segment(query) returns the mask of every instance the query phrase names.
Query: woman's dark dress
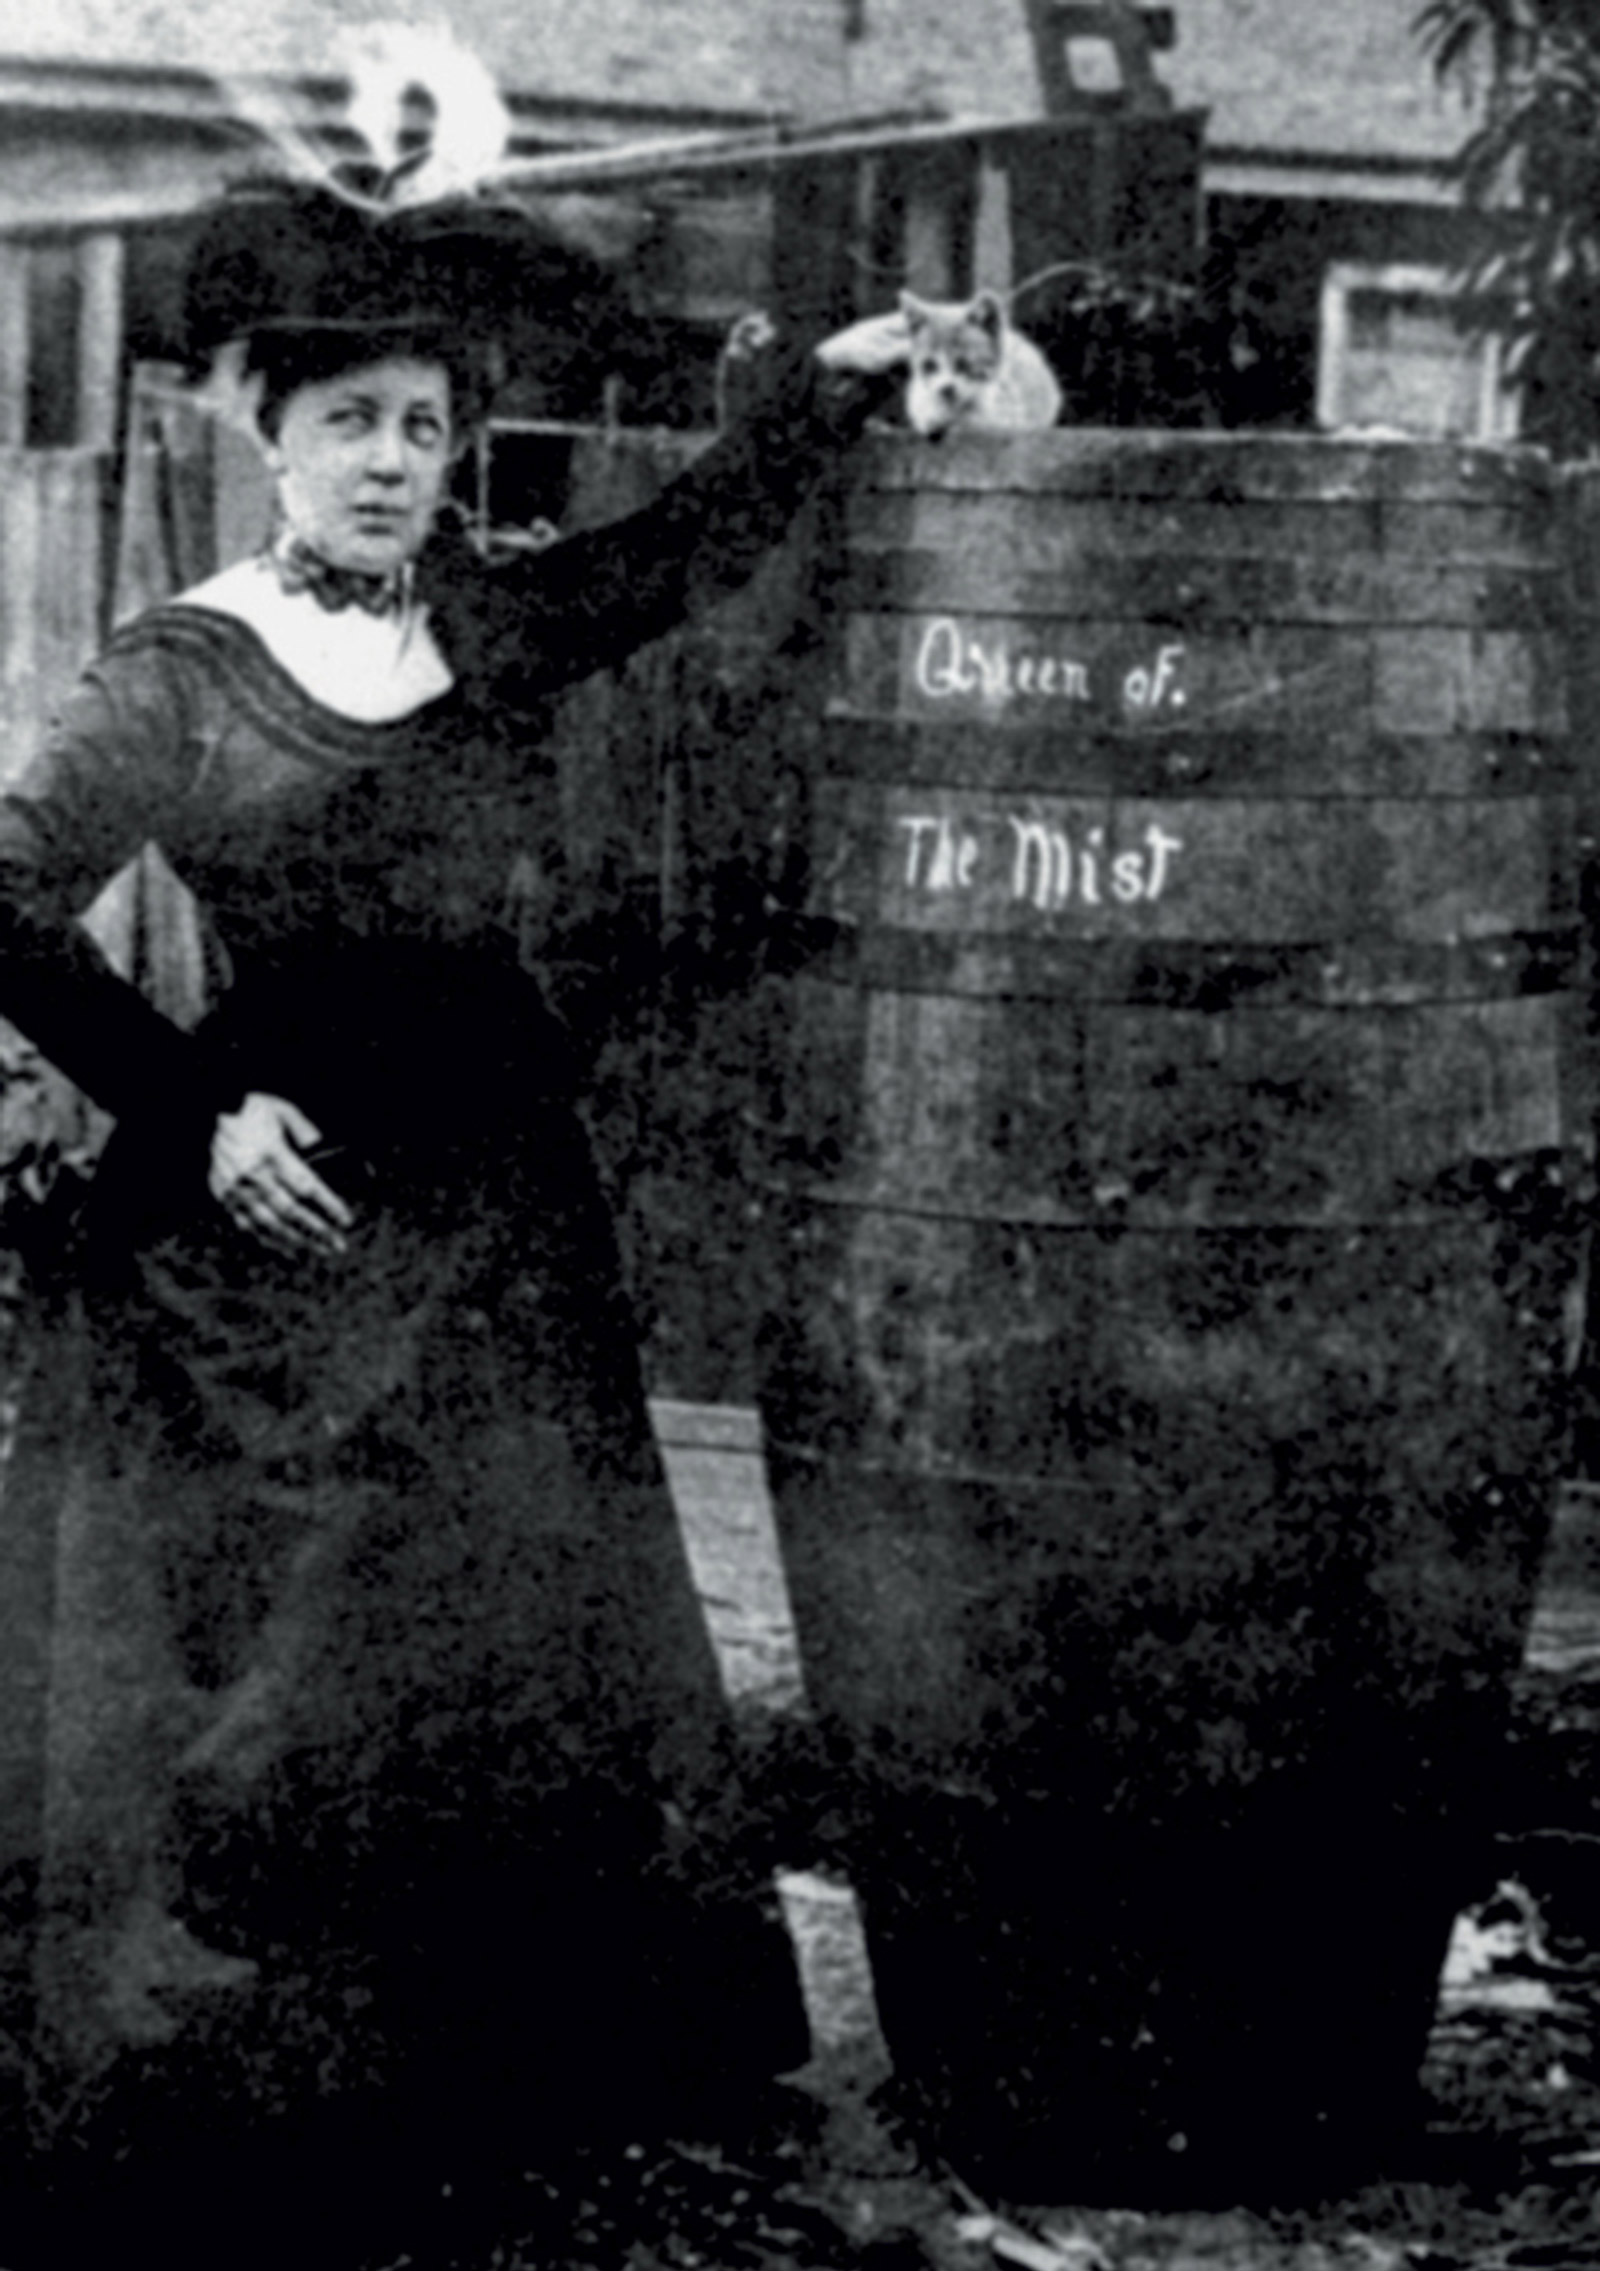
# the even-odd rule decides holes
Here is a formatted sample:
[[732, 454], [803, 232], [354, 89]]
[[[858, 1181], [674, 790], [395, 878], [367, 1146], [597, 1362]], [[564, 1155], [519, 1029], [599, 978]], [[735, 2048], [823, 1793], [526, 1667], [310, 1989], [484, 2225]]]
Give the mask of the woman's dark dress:
[[[860, 414], [859, 388], [798, 375], [778, 404], [635, 518], [493, 575], [464, 553], [432, 572], [433, 623], [458, 685], [398, 724], [355, 724], [315, 703], [236, 619], [177, 602], [115, 636], [0, 809], [0, 1006], [120, 1121], [91, 1195], [77, 1281], [48, 1382], [27, 1412], [7, 1525], [52, 1523], [53, 1605], [37, 1663], [14, 1651], [12, 1709], [36, 1717], [39, 1886], [29, 2070], [34, 2135], [51, 2145], [236, 2120], [377, 2086], [573, 2126], [670, 2102], [678, 2111], [804, 2056], [805, 2034], [786, 1955], [733, 1848], [723, 1701], [650, 1435], [612, 1230], [574, 1110], [563, 1033], [519, 959], [508, 877], [559, 870], [555, 783], [538, 750], [538, 700], [670, 625], [699, 595], [742, 576]], [[282, 1260], [236, 1230], [204, 1190], [211, 1124], [250, 1089], [289, 1097], [322, 1128], [318, 1165], [358, 1218], [341, 1259]], [[208, 911], [225, 961], [221, 1007], [189, 1037], [102, 969], [70, 919], [146, 838], [157, 840]], [[255, 1965], [174, 1971], [163, 1935], [174, 1908], [204, 1947]]]

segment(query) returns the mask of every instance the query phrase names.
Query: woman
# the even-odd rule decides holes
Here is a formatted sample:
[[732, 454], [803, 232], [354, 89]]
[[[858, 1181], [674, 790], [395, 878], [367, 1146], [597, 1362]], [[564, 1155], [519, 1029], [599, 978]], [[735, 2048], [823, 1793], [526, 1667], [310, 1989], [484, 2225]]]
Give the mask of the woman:
[[[902, 359], [899, 324], [856, 326], [789, 370], [771, 401], [643, 514], [493, 572], [439, 533], [439, 511], [480, 390], [461, 242], [303, 191], [228, 209], [197, 264], [198, 342], [242, 356], [282, 520], [270, 547], [116, 634], [0, 807], [0, 1007], [119, 1121], [88, 1205], [80, 1277], [86, 1364], [33, 1417], [62, 1470], [46, 1702], [32, 2131], [80, 2192], [111, 2155], [135, 2165], [182, 2135], [188, 2175], [163, 2209], [195, 2208], [193, 2139], [289, 2134], [306, 2106], [379, 2099], [430, 2135], [451, 2102], [499, 2108], [524, 2154], [559, 2132], [708, 2115], [805, 2053], [798, 2005], [718, 1812], [728, 1813], [724, 1709], [651, 1439], [612, 1231], [575, 1115], [563, 1032], [520, 963], [505, 904], [512, 857], [554, 865], [555, 786], [538, 748], [538, 705], [744, 575], [863, 416], [872, 378]], [[145, 840], [157, 840], [210, 916], [224, 978], [217, 1011], [192, 1035], [171, 1026], [95, 957], [73, 919]]]

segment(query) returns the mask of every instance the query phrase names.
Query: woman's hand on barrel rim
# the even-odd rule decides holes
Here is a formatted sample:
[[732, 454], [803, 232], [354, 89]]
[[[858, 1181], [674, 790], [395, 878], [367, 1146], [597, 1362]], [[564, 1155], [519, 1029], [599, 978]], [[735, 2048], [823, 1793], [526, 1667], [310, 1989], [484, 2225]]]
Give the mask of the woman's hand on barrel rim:
[[275, 1250], [293, 1256], [342, 1254], [354, 1218], [348, 1204], [324, 1181], [302, 1155], [322, 1138], [318, 1126], [288, 1099], [253, 1090], [236, 1111], [218, 1115], [212, 1138], [208, 1182], [211, 1193], [236, 1225]]
[[820, 342], [814, 351], [818, 360], [829, 370], [851, 371], [868, 376], [879, 376], [909, 362], [910, 340], [906, 317], [897, 309], [857, 321]]

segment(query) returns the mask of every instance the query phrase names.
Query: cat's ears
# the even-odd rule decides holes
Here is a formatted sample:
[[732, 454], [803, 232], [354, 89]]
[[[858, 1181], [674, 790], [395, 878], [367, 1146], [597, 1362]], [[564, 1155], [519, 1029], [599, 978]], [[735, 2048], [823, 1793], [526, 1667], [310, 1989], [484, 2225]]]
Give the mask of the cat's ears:
[[[996, 340], [1002, 336], [1007, 323], [1003, 296], [990, 287], [978, 292], [960, 313]], [[908, 289], [901, 289], [898, 295], [899, 308], [911, 326], [917, 327], [935, 319], [941, 311]], [[947, 316], [958, 311], [951, 308], [943, 311]]]

